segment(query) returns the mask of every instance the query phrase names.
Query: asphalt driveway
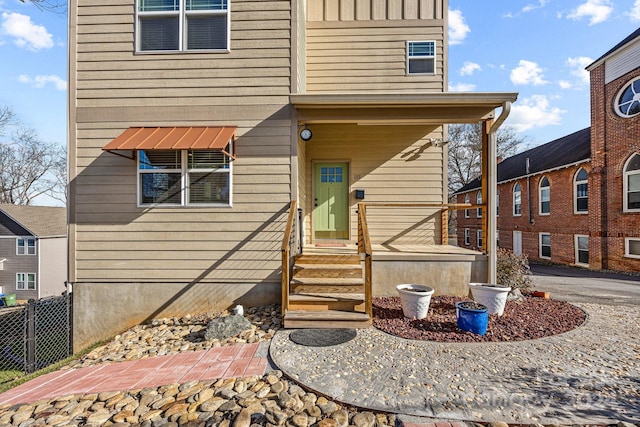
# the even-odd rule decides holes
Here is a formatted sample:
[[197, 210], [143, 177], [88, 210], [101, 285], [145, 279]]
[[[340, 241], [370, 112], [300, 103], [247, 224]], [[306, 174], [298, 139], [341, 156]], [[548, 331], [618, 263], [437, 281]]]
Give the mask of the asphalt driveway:
[[571, 302], [594, 303], [609, 305], [640, 305], [640, 275], [627, 275], [616, 273], [593, 271], [577, 268], [531, 264], [532, 282], [535, 290], [550, 292], [552, 298]]

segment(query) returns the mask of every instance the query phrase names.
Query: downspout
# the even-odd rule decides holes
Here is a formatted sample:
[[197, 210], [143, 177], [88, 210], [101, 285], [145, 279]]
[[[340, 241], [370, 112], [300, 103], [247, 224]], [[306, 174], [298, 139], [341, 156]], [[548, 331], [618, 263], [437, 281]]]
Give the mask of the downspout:
[[510, 113], [511, 105], [511, 101], [504, 101], [501, 113], [491, 127], [489, 133], [488, 162], [488, 176], [487, 182], [488, 186], [487, 195], [487, 228], [488, 236], [486, 236], [487, 242], [486, 244], [488, 256], [488, 283], [497, 283], [497, 251], [496, 244], [497, 224], [496, 205], [497, 181], [497, 142], [496, 131], [504, 122]]
[[527, 195], [528, 215], [529, 223], [533, 225], [534, 222], [532, 218], [531, 195], [530, 171], [530, 159], [526, 157], [526, 164], [527, 186]]

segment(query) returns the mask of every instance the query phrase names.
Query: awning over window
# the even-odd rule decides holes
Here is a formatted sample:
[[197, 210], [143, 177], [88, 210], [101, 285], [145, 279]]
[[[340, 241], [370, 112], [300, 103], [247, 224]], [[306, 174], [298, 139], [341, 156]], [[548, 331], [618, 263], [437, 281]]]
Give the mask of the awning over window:
[[103, 151], [126, 150], [217, 150], [231, 156], [225, 149], [235, 138], [236, 126], [224, 126], [222, 127], [132, 127], [127, 130], [103, 147]]

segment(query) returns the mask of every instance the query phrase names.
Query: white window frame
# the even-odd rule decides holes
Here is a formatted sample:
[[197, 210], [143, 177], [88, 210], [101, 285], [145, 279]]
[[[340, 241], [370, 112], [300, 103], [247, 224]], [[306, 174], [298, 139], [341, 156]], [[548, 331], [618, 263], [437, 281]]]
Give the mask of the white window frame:
[[636, 170], [628, 172], [627, 170], [632, 160], [636, 156], [640, 156], [640, 153], [633, 153], [627, 160], [624, 165], [623, 170], [623, 212], [640, 212], [640, 208], [636, 209], [628, 209], [628, 191], [629, 193], [628, 185], [629, 177], [635, 175], [640, 175], [640, 170]]
[[639, 241], [640, 243], [640, 238], [631, 238], [627, 237], [629, 238], [625, 238], [625, 254], [624, 256], [628, 258], [640, 259], [640, 254], [631, 254], [630, 251], [630, 242], [633, 241]]
[[[588, 214], [588, 206], [587, 210], [579, 211], [578, 208], [578, 186], [585, 184], [587, 185], [587, 194], [586, 198], [587, 200], [587, 204], [589, 203], [588, 180], [588, 174], [589, 174], [587, 170], [581, 167], [577, 171], [574, 176], [574, 187], [573, 185], [574, 193], [574, 214], [581, 214], [583, 215]], [[578, 176], [582, 170], [587, 174], [587, 179], [578, 181]]]
[[498, 189], [496, 192], [496, 215], [498, 218], [499, 214], [500, 198], [500, 193]]
[[[228, 159], [228, 168], [208, 169], [188, 169], [188, 151], [206, 151], [204, 150], [180, 150], [181, 165], [181, 169], [164, 169], [160, 170], [154, 169], [140, 169], [140, 158], [139, 154], [136, 162], [137, 172], [136, 176], [137, 184], [137, 207], [159, 207], [163, 208], [180, 207], [233, 207], [233, 202], [233, 144], [229, 143], [230, 156], [223, 152], [221, 153]], [[229, 177], [229, 203], [189, 203], [189, 172], [203, 172], [228, 173]], [[181, 173], [180, 183], [181, 203], [141, 203], [142, 182], [141, 175], [145, 174], [162, 173], [160, 172], [173, 173]]]
[[[197, 52], [212, 53], [230, 53], [231, 4], [231, 0], [226, 0], [226, 9], [193, 10], [189, 11], [186, 10], [186, 0], [174, 0], [179, 6], [179, 11], [161, 11], [147, 12], [139, 10], [139, 6], [140, 0], [135, 0], [135, 53], [150, 54], [181, 52], [186, 52], [193, 53]], [[186, 28], [185, 23], [189, 15], [193, 16], [200, 15], [206, 16], [217, 15], [223, 15], [227, 16], [226, 49], [187, 49], [186, 45], [187, 41], [185, 36]], [[178, 16], [179, 21], [178, 32], [178, 50], [141, 50], [141, 34], [140, 23], [143, 18], [150, 16]]]
[[483, 245], [483, 240], [482, 231], [480, 228], [476, 233], [476, 242], [478, 249], [481, 249]]
[[[482, 195], [482, 191], [478, 191], [476, 197], [476, 202], [479, 206], [480, 205], [483, 203]], [[476, 210], [476, 214], [477, 218], [482, 218], [482, 207], [478, 207]]]
[[[437, 75], [436, 64], [436, 51], [437, 45], [435, 40], [415, 40], [411, 41], [406, 41], [406, 74], [409, 76]], [[423, 73], [410, 73], [410, 61], [413, 59], [425, 59], [427, 58], [431, 58], [433, 62], [433, 72]], [[424, 56], [420, 55], [410, 55], [411, 47], [413, 43], [431, 43], [433, 47], [433, 55], [428, 55]]]
[[470, 229], [466, 228], [464, 230], [464, 244], [467, 246], [471, 245], [470, 244]]
[[[544, 176], [540, 180], [538, 186], [538, 212], [540, 216], [550, 216], [550, 187], [551, 185], [548, 177]], [[543, 212], [543, 202], [544, 202], [543, 198], [544, 194], [543, 193], [546, 189], [546, 195], [547, 201], [549, 205], [549, 208], [547, 212]], [[543, 183], [546, 178], [547, 186], [543, 187]]]
[[579, 239], [582, 238], [586, 238], [587, 240], [587, 255], [589, 255], [589, 236], [587, 235], [574, 235], [574, 247], [575, 264], [579, 266], [589, 267], [589, 263], [581, 263], [579, 260]]
[[620, 90], [616, 96], [614, 104], [614, 108], [617, 115], [623, 118], [630, 118], [634, 117], [640, 113], [636, 113], [628, 114], [629, 109], [635, 104], [637, 105], [639, 101], [635, 96], [627, 102], [629, 102], [628, 108], [625, 110], [628, 112], [623, 112], [620, 108], [620, 101], [622, 96], [629, 87], [632, 87], [632, 92], [637, 95], [637, 92], [633, 89], [638, 86], [636, 84], [640, 79], [640, 77], [636, 77], [624, 85]]
[[[16, 290], [26, 291], [37, 290], [36, 273], [29, 273], [18, 272], [16, 275]], [[29, 280], [31, 275], [33, 280]], [[29, 284], [33, 284], [32, 288]]]
[[[512, 188], [512, 212], [513, 216], [518, 217], [522, 216], [522, 188], [521, 186], [517, 181]], [[516, 204], [516, 186], [517, 186], [519, 190], [517, 192], [520, 203]], [[516, 206], [519, 206], [519, 212], [516, 212]]]
[[[470, 211], [469, 209], [465, 209], [464, 212], [464, 217], [466, 218], [470, 218]], [[464, 203], [469, 204], [470, 202], [470, 198], [469, 193], [466, 193]]]
[[[30, 256], [37, 255], [37, 251], [36, 238], [34, 237], [18, 237], [16, 240], [16, 255], [23, 256]], [[21, 249], [20, 242], [23, 242], [24, 244], [22, 247], [22, 254]], [[33, 249], [32, 253], [29, 252], [32, 247]], [[33, 242], [33, 245], [29, 245], [30, 242]]]
[[[547, 232], [542, 232], [540, 233], [539, 234], [539, 258], [544, 259], [551, 259], [551, 234]], [[549, 246], [548, 244], [550, 256], [547, 256], [542, 254], [542, 246], [543, 248], [542, 240], [543, 236], [549, 236]]]

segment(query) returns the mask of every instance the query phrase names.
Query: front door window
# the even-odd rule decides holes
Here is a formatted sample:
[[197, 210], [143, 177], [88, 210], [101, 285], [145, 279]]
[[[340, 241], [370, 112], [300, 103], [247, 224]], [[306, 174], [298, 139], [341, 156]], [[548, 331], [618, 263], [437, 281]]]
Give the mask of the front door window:
[[314, 210], [313, 208], [315, 235], [316, 239], [349, 239], [348, 170], [348, 163], [318, 163], [315, 167]]

